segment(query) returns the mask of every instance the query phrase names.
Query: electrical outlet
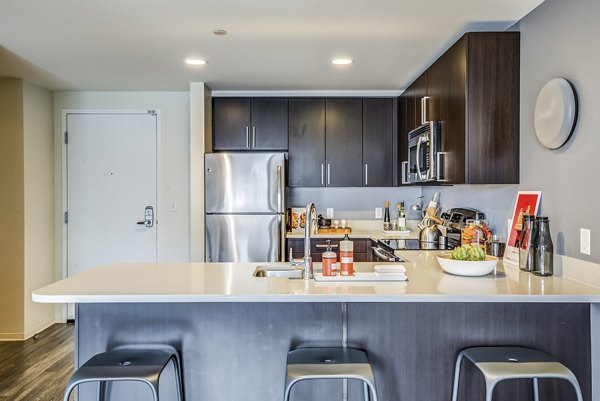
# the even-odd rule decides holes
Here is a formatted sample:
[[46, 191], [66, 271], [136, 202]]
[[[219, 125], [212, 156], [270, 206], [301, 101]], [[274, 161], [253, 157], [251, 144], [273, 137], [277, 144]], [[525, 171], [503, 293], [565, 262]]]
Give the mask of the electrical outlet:
[[380, 208], [375, 208], [375, 218], [378, 219], [382, 218], [382, 208], [378, 207]]
[[327, 208], [326, 211], [326, 218], [330, 219], [334, 218], [334, 209], [332, 208]]
[[591, 255], [591, 230], [589, 229], [581, 228], [580, 231], [580, 253], [588, 255]]

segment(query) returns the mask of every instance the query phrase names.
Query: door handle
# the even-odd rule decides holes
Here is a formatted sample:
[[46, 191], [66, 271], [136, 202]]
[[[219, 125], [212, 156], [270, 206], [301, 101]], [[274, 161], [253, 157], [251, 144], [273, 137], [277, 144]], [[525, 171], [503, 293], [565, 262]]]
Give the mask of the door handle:
[[149, 228], [154, 226], [154, 211], [152, 206], [146, 206], [144, 214], [144, 220], [142, 221], [137, 221], [136, 225], [146, 225], [144, 226]]
[[249, 130], [249, 126], [246, 126], [246, 148], [250, 148], [250, 143]]
[[365, 163], [365, 186], [368, 186], [368, 165], [369, 164]]
[[325, 164], [321, 163], [321, 184], [323, 187], [324, 183], [324, 165]]
[[327, 185], [330, 185], [330, 163], [327, 163]]
[[403, 184], [407, 184], [411, 182], [407, 179], [407, 171], [408, 161], [403, 161], [402, 164], [402, 172], [401, 183]]
[[254, 125], [252, 128], [252, 147], [253, 149], [256, 148], [256, 128]]

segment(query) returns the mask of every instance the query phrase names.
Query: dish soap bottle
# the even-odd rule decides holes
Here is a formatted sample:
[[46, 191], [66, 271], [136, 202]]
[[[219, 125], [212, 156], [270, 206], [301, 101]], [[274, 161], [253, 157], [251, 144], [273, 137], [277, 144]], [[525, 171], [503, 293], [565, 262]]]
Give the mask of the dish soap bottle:
[[327, 240], [327, 247], [326, 251], [322, 255], [322, 272], [323, 276], [335, 276], [337, 273], [335, 266], [337, 262], [337, 254], [332, 251], [331, 240]]
[[343, 276], [353, 276], [353, 242], [349, 238], [348, 234], [346, 234], [343, 239], [340, 243], [340, 274]]

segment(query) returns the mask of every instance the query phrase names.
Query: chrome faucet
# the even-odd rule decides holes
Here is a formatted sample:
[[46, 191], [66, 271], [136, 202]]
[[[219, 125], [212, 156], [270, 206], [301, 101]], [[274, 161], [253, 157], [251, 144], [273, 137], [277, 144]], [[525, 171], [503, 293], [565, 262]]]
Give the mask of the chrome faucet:
[[317, 233], [318, 228], [317, 223], [317, 216], [316, 207], [312, 202], [307, 205], [305, 213], [305, 226], [304, 249], [304, 257], [300, 260], [296, 260], [291, 258], [290, 262], [292, 268], [302, 268], [303, 272], [303, 277], [305, 280], [314, 279], [312, 259], [310, 255], [310, 243], [311, 233]]

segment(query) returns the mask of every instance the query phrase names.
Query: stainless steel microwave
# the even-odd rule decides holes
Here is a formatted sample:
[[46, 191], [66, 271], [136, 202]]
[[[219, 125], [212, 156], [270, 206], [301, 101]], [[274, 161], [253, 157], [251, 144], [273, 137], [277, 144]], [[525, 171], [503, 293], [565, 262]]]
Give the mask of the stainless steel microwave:
[[402, 166], [402, 183], [414, 183], [434, 181], [443, 181], [442, 174], [441, 156], [445, 154], [441, 149], [441, 123], [438, 121], [430, 121], [409, 132], [408, 137], [408, 162], [404, 162]]

